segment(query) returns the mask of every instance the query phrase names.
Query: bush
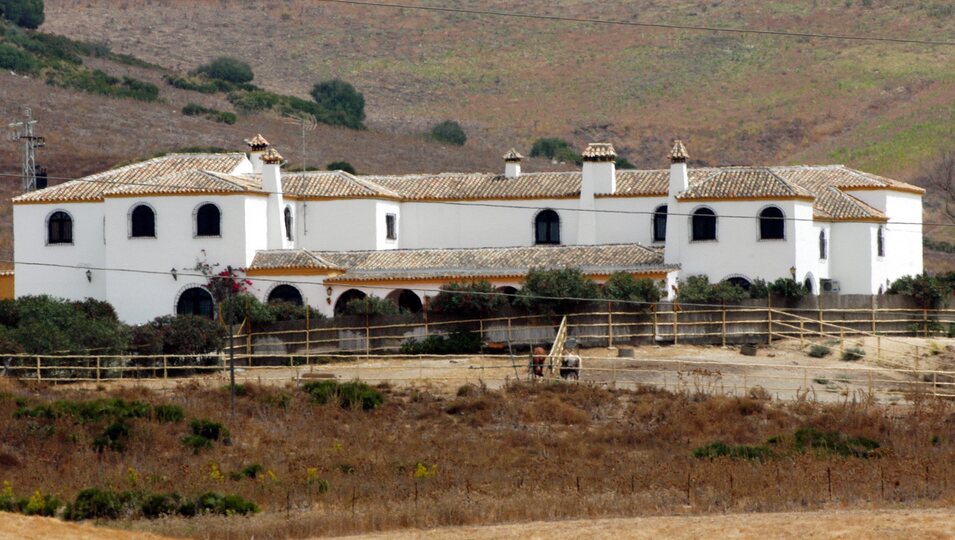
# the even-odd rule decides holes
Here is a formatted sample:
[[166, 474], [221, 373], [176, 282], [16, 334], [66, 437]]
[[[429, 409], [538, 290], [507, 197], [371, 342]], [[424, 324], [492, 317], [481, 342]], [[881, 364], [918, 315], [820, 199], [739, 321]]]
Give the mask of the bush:
[[288, 302], [280, 301], [274, 301], [266, 304], [272, 315], [274, 321], [283, 321], [306, 320], [306, 311], [310, 321], [314, 321], [324, 319], [324, 315], [313, 308], [309, 306], [299, 305]]
[[680, 302], [691, 304], [736, 304], [748, 297], [747, 291], [727, 281], [711, 284], [707, 276], [703, 275], [691, 276], [679, 282], [677, 292], [677, 297]]
[[149, 519], [153, 519], [176, 514], [181, 504], [181, 500], [178, 494], [174, 493], [168, 494], [154, 494], [146, 496], [142, 502], [141, 509], [143, 516]]
[[38, 28], [45, 21], [44, 4], [43, 0], [0, 0], [0, 14], [6, 19], [21, 27], [32, 29]]
[[94, 488], [88, 488], [82, 490], [78, 493], [74, 502], [68, 506], [65, 517], [69, 520], [108, 519], [117, 519], [123, 510], [124, 506], [119, 493], [109, 490]]
[[273, 93], [261, 90], [253, 90], [255, 91], [235, 92], [230, 93], [227, 97], [228, 101], [238, 110], [245, 113], [253, 113], [272, 109], [279, 101], [279, 96]]
[[855, 361], [859, 360], [865, 356], [865, 351], [860, 348], [849, 348], [844, 350], [842, 355], [841, 360], [846, 362]]
[[233, 124], [237, 121], [235, 113], [220, 111], [216, 109], [209, 108], [193, 103], [188, 103], [182, 110], [182, 114], [189, 116], [202, 116], [206, 119], [222, 123]]
[[455, 331], [446, 336], [436, 335], [429, 336], [423, 340], [419, 341], [413, 338], [407, 340], [400, 346], [400, 353], [416, 355], [427, 354], [471, 354], [480, 352], [483, 342], [480, 334], [469, 331]]
[[765, 446], [750, 446], [744, 445], [730, 446], [720, 441], [716, 441], [705, 446], [697, 448], [692, 452], [695, 458], [710, 458], [727, 457], [733, 459], [758, 460], [763, 460], [773, 456], [772, 450]]
[[638, 302], [644, 304], [642, 308], [648, 308], [647, 304], [652, 304], [658, 302], [664, 293], [655, 280], [644, 278], [637, 278], [627, 272], [615, 272], [609, 276], [603, 287], [603, 297], [609, 300], [615, 300], [631, 302]]
[[50, 494], [43, 494], [40, 490], [36, 490], [32, 496], [27, 500], [25, 505], [22, 506], [21, 512], [26, 515], [34, 515], [51, 517], [55, 515], [57, 511], [62, 505], [59, 499]]
[[237, 481], [245, 478], [254, 479], [265, 470], [260, 464], [255, 463], [245, 467], [240, 470], [230, 474], [230, 478]]
[[193, 450], [195, 454], [199, 454], [201, 450], [210, 449], [213, 445], [212, 441], [204, 437], [196, 435], [188, 435], [183, 437], [181, 441], [184, 446]]
[[213, 441], [217, 441], [221, 438], [225, 438], [229, 436], [229, 431], [220, 423], [203, 419], [193, 419], [190, 423], [190, 428], [193, 435], [199, 436]]
[[456, 121], [446, 120], [434, 126], [431, 131], [431, 137], [438, 141], [460, 146], [465, 144], [467, 137], [462, 127]]
[[[798, 282], [791, 278], [779, 278], [769, 285], [770, 292], [774, 295], [790, 299], [799, 299], [810, 293], [804, 284]], [[751, 286], [750, 295], [755, 298], [754, 292]]]
[[150, 408], [148, 404], [137, 401], [127, 401], [116, 398], [104, 398], [85, 401], [57, 400], [47, 404], [42, 404], [31, 407], [24, 403], [20, 405], [14, 414], [15, 419], [25, 417], [52, 420], [63, 418], [71, 418], [80, 424], [92, 423], [104, 420], [117, 421], [133, 418], [144, 418], [149, 416]]
[[226, 515], [245, 515], [259, 512], [259, 507], [253, 502], [245, 499], [237, 495], [225, 495], [214, 492], [208, 492], [197, 497], [194, 503], [195, 513], [212, 513]]
[[352, 174], [357, 174], [355, 169], [349, 162], [345, 161], [334, 161], [327, 164], [326, 167], [327, 170], [340, 170]]
[[433, 312], [465, 317], [484, 317], [501, 309], [508, 303], [506, 297], [501, 296], [495, 287], [489, 282], [485, 280], [474, 282], [454, 282], [441, 286], [440, 291], [430, 302], [430, 308]]
[[247, 320], [255, 324], [263, 324], [270, 323], [275, 321], [275, 315], [268, 305], [261, 302], [253, 294], [243, 293], [228, 296], [220, 302], [222, 318], [225, 324], [232, 322], [235, 324], [241, 324], [243, 320]]
[[175, 405], [160, 404], [155, 406], [153, 409], [153, 415], [156, 421], [163, 423], [177, 423], [183, 420], [185, 416], [184, 410], [180, 407]]
[[172, 75], [165, 75], [164, 80], [170, 85], [176, 88], [208, 94], [213, 94], [220, 90], [219, 86], [215, 82], [197, 79], [181, 77]]
[[84, 354], [91, 349], [104, 354], [113, 354], [125, 351], [128, 347], [130, 335], [127, 327], [117, 321], [115, 313], [109, 305], [98, 301], [71, 302], [46, 296], [25, 296], [2, 306], [3, 323], [16, 325], [3, 333], [3, 337], [17, 344], [26, 352], [32, 354], [51, 354], [55, 353]]
[[944, 306], [948, 304], [953, 291], [952, 283], [948, 276], [931, 276], [925, 273], [914, 276], [903, 276], [892, 283], [886, 293], [890, 294], [907, 295], [913, 297], [921, 307], [932, 309]]
[[40, 67], [39, 63], [33, 55], [27, 52], [6, 44], [0, 44], [0, 68], [21, 73], [35, 73]]
[[363, 95], [350, 84], [339, 79], [334, 79], [315, 84], [310, 93], [316, 103], [326, 110], [333, 113], [340, 113], [350, 123], [352, 127], [361, 128], [365, 115], [364, 109], [365, 103]]
[[113, 97], [130, 98], [149, 102], [156, 101], [159, 96], [159, 88], [153, 84], [125, 76], [121, 78], [111, 76], [100, 70], [78, 70], [71, 73], [61, 75], [60, 77], [51, 79], [50, 82], [66, 88], [73, 88], [92, 93], [96, 93]]
[[332, 401], [337, 401], [341, 407], [347, 409], [359, 407], [367, 411], [379, 407], [385, 399], [382, 394], [366, 384], [358, 381], [342, 383], [327, 381], [316, 381], [307, 383], [302, 386], [303, 390], [319, 403], [326, 404]]
[[621, 170], [626, 169], [636, 169], [637, 167], [631, 162], [626, 158], [622, 157], [618, 157], [615, 164], [616, 168]]
[[863, 437], [852, 437], [840, 432], [823, 432], [811, 427], [798, 429], [794, 434], [794, 447], [797, 451], [804, 452], [808, 450], [813, 450], [819, 453], [834, 454], [844, 457], [854, 457], [867, 458], [875, 455], [880, 446], [877, 441]]
[[538, 138], [533, 144], [530, 154], [531, 157], [544, 157], [552, 159], [556, 158], [562, 153], [573, 150], [567, 141], [557, 138]]
[[196, 73], [202, 74], [211, 79], [216, 79], [233, 83], [247, 83], [253, 80], [254, 76], [253, 72], [249, 64], [240, 60], [229, 57], [218, 57], [211, 62], [203, 65], [196, 69]]
[[398, 306], [389, 300], [374, 296], [366, 296], [366, 297], [353, 299], [346, 303], [343, 309], [343, 315], [365, 315], [369, 316], [388, 315], [396, 315], [400, 313]]
[[825, 345], [817, 344], [813, 344], [810, 348], [808, 355], [814, 358], [821, 358], [827, 356], [831, 353], [831, 349]]
[[200, 316], [188, 315], [178, 315], [176, 316], [162, 316], [148, 323], [161, 336], [162, 344], [162, 353], [172, 355], [195, 355], [212, 353], [221, 349], [226, 335], [226, 329], [217, 321]]
[[530, 269], [525, 278], [523, 287], [514, 303], [536, 312], [564, 314], [573, 310], [589, 304], [599, 297], [599, 289], [596, 283], [585, 277], [578, 268], [566, 268], [562, 269]]

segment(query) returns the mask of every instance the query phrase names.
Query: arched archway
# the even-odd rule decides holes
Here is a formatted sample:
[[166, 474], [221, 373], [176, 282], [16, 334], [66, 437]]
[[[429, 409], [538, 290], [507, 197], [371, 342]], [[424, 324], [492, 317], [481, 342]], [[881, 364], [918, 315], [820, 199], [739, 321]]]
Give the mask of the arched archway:
[[812, 273], [808, 273], [805, 278], [803, 283], [809, 294], [815, 294], [815, 281], [814, 277]]
[[334, 312], [337, 316], [343, 313], [346, 305], [352, 300], [365, 298], [367, 294], [357, 289], [348, 289], [340, 295], [335, 303]]
[[210, 292], [204, 288], [199, 286], [195, 286], [185, 289], [179, 296], [176, 303], [176, 311], [178, 315], [194, 315], [213, 318], [215, 312], [214, 301]]
[[386, 298], [398, 306], [401, 310], [413, 313], [421, 312], [422, 306], [422, 302], [419, 296], [409, 289], [396, 289], [387, 295]]
[[276, 302], [283, 302], [299, 306], [304, 305], [303, 297], [299, 289], [291, 285], [285, 284], [281, 284], [274, 287], [268, 294], [267, 302], [271, 303]]
[[730, 284], [738, 287], [744, 290], [748, 290], [751, 286], [751, 282], [746, 278], [742, 276], [733, 276], [723, 280]]
[[501, 286], [496, 289], [496, 291], [503, 294], [508, 296], [504, 297], [505, 301], [509, 303], [513, 303], [516, 299], [516, 295], [519, 293], [518, 289], [512, 286]]

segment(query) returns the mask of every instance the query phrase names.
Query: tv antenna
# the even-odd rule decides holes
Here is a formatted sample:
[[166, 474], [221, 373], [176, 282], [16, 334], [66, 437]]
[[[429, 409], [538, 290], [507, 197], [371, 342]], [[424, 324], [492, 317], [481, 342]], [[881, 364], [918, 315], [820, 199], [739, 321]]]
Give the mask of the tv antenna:
[[30, 108], [24, 108], [24, 119], [9, 124], [10, 133], [9, 137], [11, 141], [22, 142], [22, 162], [21, 175], [23, 192], [29, 192], [37, 189], [37, 169], [35, 155], [36, 149], [45, 146], [45, 138], [34, 134], [34, 127], [37, 121], [32, 118], [32, 112]]
[[302, 148], [302, 169], [304, 172], [307, 168], [306, 131], [310, 132], [315, 130], [317, 127], [317, 123], [313, 117], [305, 115], [296, 115], [285, 118], [285, 122], [289, 124], [296, 125], [301, 127]]

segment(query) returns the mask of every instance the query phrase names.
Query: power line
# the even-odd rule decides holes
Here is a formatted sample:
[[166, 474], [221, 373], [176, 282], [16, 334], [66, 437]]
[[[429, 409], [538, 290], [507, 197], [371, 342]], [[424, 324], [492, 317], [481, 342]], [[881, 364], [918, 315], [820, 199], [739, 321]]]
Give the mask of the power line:
[[484, 10], [438, 6], [430, 6], [351, 0], [318, 0], [327, 3], [398, 9], [493, 16], [500, 17], [620, 26], [660, 29], [715, 32], [726, 33], [765, 35], [789, 37], [881, 42], [909, 44], [955, 46], [955, 42], [947, 41], [845, 34], [831, 34], [754, 29], [745, 28], [642, 22], [607, 19], [599, 19], [493, 10]]
[[[435, 204], [526, 210], [539, 210], [552, 209], [568, 212], [627, 215], [640, 215], [651, 216], [656, 215], [657, 211], [646, 211], [579, 208], [521, 205], [481, 202], [467, 202], [419, 199], [421, 200], [410, 199], [402, 201], [408, 203]], [[144, 182], [119, 182], [87, 177], [78, 178], [62, 177], [49, 177], [47, 178], [69, 181], [105, 184], [119, 186], [132, 186], [195, 189], [195, 186], [180, 184], [162, 184], [162, 186]], [[955, 227], [955, 223], [936, 223], [892, 221], [888, 225], [904, 225], [942, 227]], [[785, 217], [781, 218], [770, 218], [776, 221], [809, 222], [826, 221], [826, 219]], [[759, 219], [757, 215], [718, 214], [717, 218], [740, 219], [748, 220]], [[867, 220], [838, 219], [838, 223], [873, 223]], [[265, 191], [261, 190], [248, 193], [271, 195], [270, 194], [295, 195], [290, 193]], [[687, 213], [667, 212], [668, 216], [690, 217], [695, 214]], [[223, 192], [209, 194], [213, 195], [226, 195], [234, 192]], [[5, 176], [20, 176], [9, 173], [0, 173], [0, 177]], [[555, 195], [555, 199], [562, 198]]]

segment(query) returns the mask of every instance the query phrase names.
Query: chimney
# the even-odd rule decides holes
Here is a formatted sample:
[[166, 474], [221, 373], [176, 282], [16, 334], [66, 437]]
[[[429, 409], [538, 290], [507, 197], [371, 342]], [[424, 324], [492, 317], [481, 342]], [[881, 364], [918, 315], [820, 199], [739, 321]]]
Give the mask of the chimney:
[[245, 140], [246, 143], [249, 147], [249, 160], [251, 161], [253, 168], [253, 173], [258, 174], [262, 173], [263, 167], [262, 156], [264, 152], [270, 145], [268, 141], [260, 134], [257, 134], [254, 138]]
[[676, 139], [674, 145], [668, 156], [671, 162], [668, 196], [674, 199], [678, 194], [688, 189], [688, 175], [686, 162], [689, 156], [686, 149], [681, 140]]
[[505, 178], [511, 179], [519, 177], [521, 172], [521, 161], [524, 157], [513, 148], [511, 148], [503, 157], [505, 164]]
[[261, 164], [262, 191], [268, 193], [267, 206], [267, 249], [286, 249], [291, 246], [285, 228], [284, 209], [285, 209], [280, 168], [284, 162], [283, 157], [272, 147], [268, 147], [258, 158]]
[[582, 170], [582, 192], [587, 191], [592, 194], [614, 194], [616, 189], [615, 161], [617, 156], [612, 145], [608, 143], [590, 143], [582, 154], [583, 165]]

